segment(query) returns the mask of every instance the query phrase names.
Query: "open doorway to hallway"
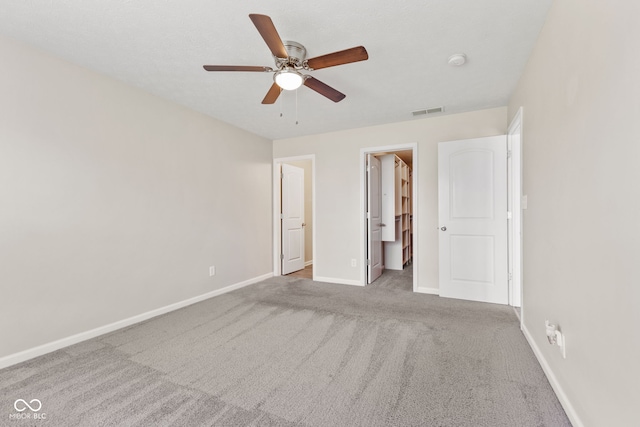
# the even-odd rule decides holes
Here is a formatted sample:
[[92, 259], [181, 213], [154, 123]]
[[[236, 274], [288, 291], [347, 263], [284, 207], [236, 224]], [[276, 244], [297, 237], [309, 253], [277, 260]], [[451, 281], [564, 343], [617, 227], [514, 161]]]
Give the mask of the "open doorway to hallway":
[[315, 155], [274, 159], [274, 176], [273, 180], [274, 208], [274, 275], [297, 274], [313, 279], [313, 267], [315, 248], [315, 231], [314, 227], [315, 209], [315, 193], [314, 189], [315, 165]]

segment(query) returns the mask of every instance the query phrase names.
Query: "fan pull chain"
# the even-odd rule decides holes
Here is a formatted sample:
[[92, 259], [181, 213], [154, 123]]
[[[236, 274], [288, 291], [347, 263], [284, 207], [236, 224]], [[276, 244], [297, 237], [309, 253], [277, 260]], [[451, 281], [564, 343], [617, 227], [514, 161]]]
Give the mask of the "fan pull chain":
[[296, 120], [296, 125], [298, 125], [298, 90], [296, 89]]
[[[283, 105], [282, 96], [279, 96], [278, 99], [278, 103], [280, 107], [280, 117], [283, 117]], [[282, 90], [280, 87], [280, 95], [282, 95]]]

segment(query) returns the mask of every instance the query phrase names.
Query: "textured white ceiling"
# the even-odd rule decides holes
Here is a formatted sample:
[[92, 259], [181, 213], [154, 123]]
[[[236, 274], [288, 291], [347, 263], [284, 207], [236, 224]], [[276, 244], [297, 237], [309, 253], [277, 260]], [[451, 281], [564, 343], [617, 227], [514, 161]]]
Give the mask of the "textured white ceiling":
[[[270, 139], [277, 139], [414, 119], [410, 111], [443, 105], [447, 114], [506, 105], [530, 54], [552, 0], [407, 0], [394, 2], [386, 0], [251, 1], [241, 0], [0, 0], [0, 34], [29, 43], [69, 61], [104, 74]], [[266, 14], [271, 17], [282, 39], [303, 43], [312, 57], [360, 45], [367, 49], [370, 60], [311, 72], [313, 76], [347, 95], [345, 100], [336, 104], [305, 87], [297, 90], [298, 122], [296, 126], [296, 92], [284, 92], [275, 105], [265, 106], [260, 103], [273, 81], [269, 73], [207, 73], [201, 67], [205, 64], [274, 66], [270, 52], [249, 18], [250, 13]], [[447, 58], [454, 53], [466, 53], [469, 62], [458, 69], [447, 64]]]

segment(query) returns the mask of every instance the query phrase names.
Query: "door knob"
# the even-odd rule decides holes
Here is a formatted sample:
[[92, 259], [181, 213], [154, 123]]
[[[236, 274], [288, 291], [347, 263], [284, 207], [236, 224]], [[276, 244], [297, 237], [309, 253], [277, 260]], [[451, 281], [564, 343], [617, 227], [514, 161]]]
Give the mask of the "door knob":
[[302, 227], [305, 227], [306, 225], [306, 223], [302, 223]]
[[380, 223], [379, 225], [380, 227], [384, 227], [387, 225], [383, 223]]
[[440, 228], [442, 231], [446, 231], [447, 230], [446, 226], [444, 226]]

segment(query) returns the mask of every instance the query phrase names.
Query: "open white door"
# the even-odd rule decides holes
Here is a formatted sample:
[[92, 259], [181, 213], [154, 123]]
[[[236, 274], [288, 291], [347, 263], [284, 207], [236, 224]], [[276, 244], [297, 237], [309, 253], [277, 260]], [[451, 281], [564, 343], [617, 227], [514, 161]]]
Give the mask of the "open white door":
[[367, 283], [369, 284], [376, 280], [382, 273], [382, 245], [381, 224], [382, 220], [381, 216], [382, 212], [381, 205], [381, 165], [380, 160], [370, 154], [367, 154], [367, 247], [368, 251], [367, 258]]
[[304, 169], [285, 164], [282, 164], [281, 186], [282, 214], [281, 238], [282, 246], [282, 275], [287, 274], [305, 268], [304, 237]]
[[439, 143], [438, 151], [439, 224], [440, 228], [439, 249], [439, 276], [440, 296], [493, 303], [508, 304], [507, 183], [507, 150], [506, 135], [486, 138]]

